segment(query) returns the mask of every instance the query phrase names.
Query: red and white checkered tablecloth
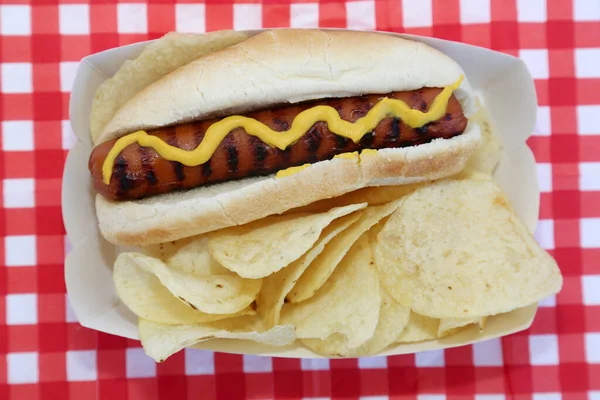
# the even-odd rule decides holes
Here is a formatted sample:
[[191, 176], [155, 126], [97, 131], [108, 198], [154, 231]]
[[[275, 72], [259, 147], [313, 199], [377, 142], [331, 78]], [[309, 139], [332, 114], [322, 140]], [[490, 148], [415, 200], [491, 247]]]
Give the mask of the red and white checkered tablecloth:
[[[55, 399], [257, 399], [344, 398], [444, 400], [459, 399], [600, 400], [600, 0], [275, 0], [207, 0], [203, 3], [193, 2], [98, 0], [0, 0], [0, 110], [1, 130], [0, 176], [3, 182], [0, 203], [0, 399], [20, 400]], [[61, 175], [67, 150], [75, 140], [68, 123], [69, 92], [79, 60], [88, 54], [116, 46], [157, 37], [171, 30], [199, 32], [228, 28], [242, 29], [283, 26], [372, 28], [434, 36], [479, 45], [522, 57], [535, 79], [539, 102], [538, 123], [529, 143], [536, 156], [542, 195], [537, 240], [556, 257], [564, 275], [564, 289], [557, 297], [543, 301], [531, 330], [468, 347], [402, 356], [326, 361], [264, 358], [197, 351], [181, 352], [159, 366], [144, 354], [138, 342], [91, 331], [78, 325], [68, 304], [63, 277], [63, 262], [68, 246], [61, 217]]]

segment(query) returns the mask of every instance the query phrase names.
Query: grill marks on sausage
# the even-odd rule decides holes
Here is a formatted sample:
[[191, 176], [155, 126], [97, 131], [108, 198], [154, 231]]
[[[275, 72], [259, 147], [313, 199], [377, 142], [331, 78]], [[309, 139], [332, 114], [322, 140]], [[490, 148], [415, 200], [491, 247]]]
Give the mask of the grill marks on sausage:
[[[176, 161], [170, 161], [176, 178], [181, 184], [185, 179], [184, 165]], [[176, 132], [176, 128], [169, 128], [166, 141], [168, 144], [173, 146], [178, 147], [178, 141]]]
[[128, 178], [128, 164], [125, 158], [121, 154], [115, 159], [115, 164], [113, 170], [113, 177], [116, 178], [117, 184], [117, 194], [125, 194], [133, 188], [133, 181]]

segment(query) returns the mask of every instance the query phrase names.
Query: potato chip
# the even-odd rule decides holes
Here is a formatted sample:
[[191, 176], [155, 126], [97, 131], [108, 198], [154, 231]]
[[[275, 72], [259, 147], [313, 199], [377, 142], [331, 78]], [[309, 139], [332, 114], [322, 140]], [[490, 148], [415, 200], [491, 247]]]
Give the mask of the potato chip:
[[411, 311], [409, 320], [403, 331], [401, 333], [396, 340], [397, 343], [404, 343], [421, 342], [438, 338], [438, 331], [440, 319], [430, 318]]
[[397, 304], [389, 295], [382, 291], [382, 301], [378, 325], [372, 338], [356, 349], [348, 349], [346, 337], [338, 333], [334, 333], [325, 340], [317, 339], [301, 339], [302, 343], [316, 352], [325, 356], [352, 357], [370, 356], [375, 355], [386, 348], [391, 344], [394, 343], [409, 321], [410, 310]]
[[347, 339], [347, 346], [351, 349], [357, 348], [372, 338], [378, 325], [381, 302], [381, 297], [379, 279], [373, 264], [372, 254], [366, 236], [362, 236], [355, 244], [344, 258], [331, 277], [316, 295], [301, 303], [284, 305], [281, 315], [281, 323], [295, 325], [297, 338], [312, 338], [325, 339], [335, 333], [343, 334]]
[[334, 221], [324, 230], [316, 244], [305, 254], [288, 266], [273, 274], [265, 278], [258, 299], [258, 311], [264, 320], [267, 327], [273, 326], [278, 324], [281, 310], [286, 296], [309, 265], [323, 250], [327, 244], [337, 235], [359, 219], [362, 212], [365, 212], [361, 210], [351, 214], [340, 218]]
[[294, 327], [290, 325], [279, 325], [267, 330], [262, 329], [261, 322], [253, 317], [238, 317], [232, 319], [197, 325], [181, 325], [175, 326], [159, 324], [140, 319], [138, 323], [139, 336], [145, 353], [157, 362], [162, 362], [172, 355], [186, 347], [190, 347], [199, 342], [215, 338], [234, 339], [242, 339], [275, 346], [285, 346], [291, 344], [295, 341]]
[[117, 259], [114, 266], [113, 279], [118, 296], [121, 300], [136, 316], [153, 322], [172, 325], [208, 322], [229, 318], [238, 315], [245, 315], [257, 313], [251, 307], [247, 307], [238, 314], [207, 314], [193, 309], [185, 305], [174, 296], [159, 280], [155, 275], [144, 270], [127, 254], [122, 254]]
[[197, 310], [210, 314], [231, 314], [240, 312], [254, 302], [260, 290], [262, 280], [241, 279], [233, 274], [223, 275], [197, 276], [170, 268], [159, 259], [138, 253], [122, 253], [119, 257], [128, 257], [145, 271], [155, 274], [163, 285], [180, 300], [184, 303]]
[[210, 253], [221, 265], [245, 278], [261, 278], [272, 274], [296, 260], [310, 249], [318, 239], [323, 229], [336, 219], [366, 207], [366, 202], [333, 209], [327, 212], [318, 214], [294, 214], [268, 217], [245, 225], [237, 226], [210, 233], [208, 245]]
[[473, 318], [442, 318], [439, 325], [438, 330], [438, 336], [443, 336], [455, 333], [457, 329], [465, 327], [469, 325], [477, 324], [481, 332], [485, 326], [486, 317], [475, 317]]
[[493, 180], [444, 180], [421, 188], [405, 197], [396, 212], [392, 214], [379, 234], [375, 254], [376, 263], [384, 289], [401, 304], [422, 315], [438, 318], [470, 318], [507, 312], [536, 302], [559, 291], [562, 286], [562, 276], [555, 261], [539, 245], [510, 207], [504, 194]]
[[322, 286], [331, 275], [344, 256], [361, 235], [367, 231], [382, 219], [394, 212], [398, 205], [398, 201], [394, 201], [387, 204], [379, 206], [371, 206], [364, 211], [358, 221], [335, 237], [325, 248], [323, 252], [310, 264], [291, 291], [287, 296], [288, 300], [293, 303], [304, 301], [314, 295]]

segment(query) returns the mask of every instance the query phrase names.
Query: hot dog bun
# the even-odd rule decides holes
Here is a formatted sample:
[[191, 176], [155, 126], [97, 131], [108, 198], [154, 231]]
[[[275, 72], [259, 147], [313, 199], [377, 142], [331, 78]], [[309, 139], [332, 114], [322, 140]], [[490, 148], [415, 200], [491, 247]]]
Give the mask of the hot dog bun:
[[[149, 129], [197, 120], [246, 112], [281, 104], [323, 98], [355, 96], [368, 93], [385, 93], [451, 85], [465, 74], [460, 66], [446, 55], [421, 43], [377, 33], [342, 31], [293, 30], [277, 30], [265, 32], [190, 62], [154, 81], [135, 94], [117, 110], [109, 121], [100, 129], [94, 143], [99, 143], [142, 129]], [[477, 124], [471, 120], [464, 133], [451, 139], [437, 139], [429, 143], [410, 147], [381, 150], [352, 159], [342, 158], [319, 162], [293, 175], [283, 178], [272, 176], [246, 179], [149, 197], [141, 200], [114, 202], [97, 195], [96, 206], [101, 233], [114, 244], [144, 246], [178, 239], [252, 221], [369, 186], [404, 184], [442, 178], [460, 172], [479, 143], [481, 134]], [[466, 76], [454, 94], [459, 101], [467, 119], [475, 113], [475, 100]]]

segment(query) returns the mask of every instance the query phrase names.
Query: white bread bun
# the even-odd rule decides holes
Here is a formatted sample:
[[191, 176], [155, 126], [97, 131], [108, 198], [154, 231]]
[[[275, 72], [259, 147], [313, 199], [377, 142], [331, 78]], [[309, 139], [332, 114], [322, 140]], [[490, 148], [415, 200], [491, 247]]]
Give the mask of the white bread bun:
[[[465, 73], [456, 62], [444, 54], [422, 43], [370, 32], [298, 30], [291, 29], [265, 32], [232, 46], [192, 61], [148, 85], [118, 109], [102, 131], [97, 143], [141, 129], [149, 129], [212, 117], [244, 112], [277, 104], [329, 97], [344, 97], [364, 94], [414, 90], [424, 87], [443, 87], [454, 83]], [[404, 148], [386, 149], [354, 159], [340, 158], [316, 163], [293, 175], [283, 178], [271, 176], [245, 179], [159, 195], [136, 201], [110, 201], [99, 194], [96, 198], [96, 210], [102, 235], [110, 242], [121, 245], [145, 246], [175, 240], [245, 223], [307, 205], [319, 200], [335, 197], [368, 186], [399, 185], [443, 178], [461, 171], [470, 156], [479, 145], [481, 134], [478, 124], [471, 122], [464, 133], [451, 139], [438, 139], [426, 144]], [[475, 100], [466, 76], [455, 93], [467, 118], [475, 113]]]

